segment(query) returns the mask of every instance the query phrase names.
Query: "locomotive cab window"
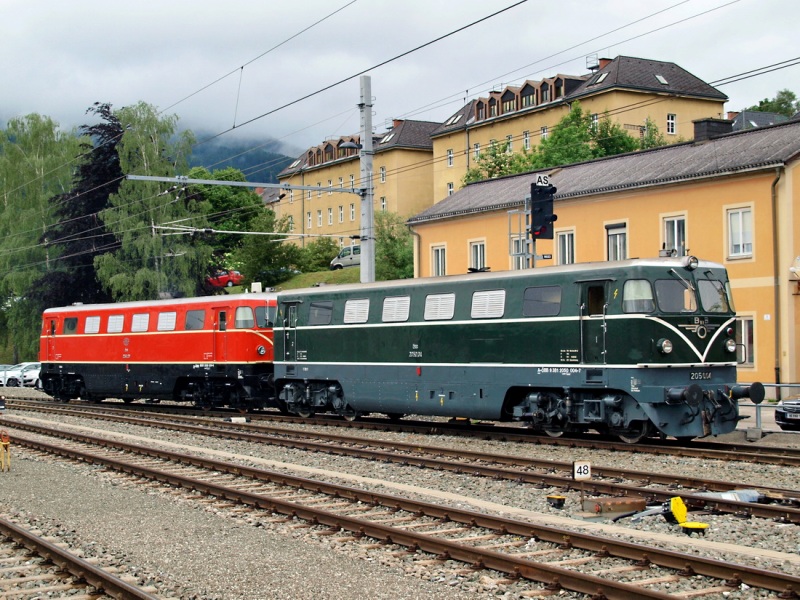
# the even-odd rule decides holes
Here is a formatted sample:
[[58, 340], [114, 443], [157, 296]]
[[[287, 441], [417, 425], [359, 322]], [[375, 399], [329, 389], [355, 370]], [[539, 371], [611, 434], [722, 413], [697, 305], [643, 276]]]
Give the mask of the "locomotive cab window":
[[721, 281], [715, 280], [701, 279], [697, 281], [701, 305], [704, 311], [715, 313], [726, 313], [732, 311], [732, 307], [729, 306], [727, 293], [724, 285]]
[[328, 325], [331, 323], [333, 310], [333, 301], [316, 301], [310, 303], [308, 325]]
[[202, 330], [204, 325], [205, 311], [204, 310], [189, 310], [186, 312], [185, 325], [185, 330]]
[[678, 313], [696, 312], [697, 308], [697, 304], [694, 291], [691, 287], [687, 287], [685, 282], [673, 279], [665, 280], [662, 279], [655, 282], [656, 299], [661, 312]]
[[523, 316], [529, 317], [557, 316], [560, 312], [562, 291], [560, 286], [541, 286], [525, 288], [523, 300]]
[[78, 319], [77, 317], [70, 317], [64, 319], [63, 332], [66, 335], [73, 334], [77, 333]]
[[253, 328], [255, 324], [252, 307], [247, 306], [240, 306], [236, 308], [235, 314], [234, 327], [240, 329]]
[[626, 313], [649, 313], [655, 311], [655, 303], [651, 283], [647, 280], [637, 279], [639, 280], [627, 280], [624, 285], [623, 290], [623, 311]]
[[266, 328], [273, 327], [277, 316], [277, 307], [273, 306], [257, 306], [255, 310], [256, 324], [258, 328]]

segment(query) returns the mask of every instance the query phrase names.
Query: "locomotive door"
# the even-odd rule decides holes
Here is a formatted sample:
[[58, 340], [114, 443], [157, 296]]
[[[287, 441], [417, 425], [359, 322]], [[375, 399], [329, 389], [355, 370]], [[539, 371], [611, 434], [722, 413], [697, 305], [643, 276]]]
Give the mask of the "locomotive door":
[[284, 360], [288, 362], [295, 362], [297, 359], [297, 341], [296, 337], [297, 333], [296, 327], [297, 325], [299, 304], [293, 303], [284, 303], [283, 307], [284, 327]]
[[51, 317], [46, 320], [45, 325], [46, 330], [45, 333], [46, 337], [45, 344], [46, 355], [43, 358], [47, 361], [53, 361], [56, 357], [56, 332], [58, 323], [55, 317]]
[[606, 321], [607, 301], [607, 281], [592, 281], [590, 282], [581, 282], [581, 301], [580, 310], [582, 362], [590, 364], [602, 364], [606, 362], [607, 325]]
[[227, 359], [227, 312], [226, 308], [220, 307], [214, 307], [214, 322], [213, 361], [218, 362], [225, 362]]

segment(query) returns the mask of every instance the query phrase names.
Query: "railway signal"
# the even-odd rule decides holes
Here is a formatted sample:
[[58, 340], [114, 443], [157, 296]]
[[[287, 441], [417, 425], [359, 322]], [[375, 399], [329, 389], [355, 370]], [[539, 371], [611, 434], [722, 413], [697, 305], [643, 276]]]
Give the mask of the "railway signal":
[[554, 239], [552, 223], [557, 220], [557, 216], [553, 211], [553, 197], [557, 190], [556, 186], [548, 185], [538, 185], [534, 182], [531, 186], [531, 209], [532, 211], [530, 232], [533, 239]]

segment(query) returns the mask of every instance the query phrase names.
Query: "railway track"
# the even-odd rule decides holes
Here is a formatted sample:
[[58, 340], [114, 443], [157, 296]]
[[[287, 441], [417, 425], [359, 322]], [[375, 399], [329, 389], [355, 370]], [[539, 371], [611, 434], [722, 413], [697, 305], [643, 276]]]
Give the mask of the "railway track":
[[[292, 429], [248, 423], [221, 422], [215, 419], [170, 415], [168, 420], [136, 417], [125, 414], [89, 411], [93, 418], [148, 427], [153, 427], [200, 435], [242, 440], [309, 451], [430, 468], [506, 480], [564, 491], [575, 489], [577, 485], [572, 476], [572, 462], [524, 458], [517, 455], [490, 454], [411, 443], [380, 441], [329, 433], [305, 433]], [[611, 467], [594, 466], [592, 480], [581, 484], [581, 491], [587, 491], [591, 496], [635, 497], [644, 499], [648, 504], [668, 502], [678, 494], [690, 507], [747, 517], [761, 517], [787, 523], [800, 524], [800, 490], [754, 485], [744, 482], [730, 482], [655, 472], [636, 471]], [[731, 492], [738, 489], [757, 489], [762, 496], [762, 502], [741, 501], [730, 495], [712, 497], [709, 493]], [[37, 405], [36, 410], [68, 416], [86, 416], [87, 411], [58, 407]]]
[[156, 600], [159, 598], [147, 590], [122, 579], [112, 572], [113, 567], [103, 568], [64, 549], [60, 545], [39, 535], [36, 532], [0, 517], [0, 598], [13, 598], [19, 600], [64, 597], [68, 596], [72, 600], [100, 600], [104, 598], [115, 598], [121, 600]]
[[[568, 448], [577, 448], [657, 455], [668, 450], [675, 457], [729, 460], [796, 467], [800, 465], [800, 447], [761, 447], [750, 444], [740, 444], [699, 439], [688, 442], [669, 439], [652, 439], [633, 445], [603, 438], [594, 434], [572, 437], [554, 437], [535, 435], [520, 426], [501, 426], [493, 424], [474, 423], [464, 420], [456, 422], [365, 417], [354, 421], [345, 420], [339, 417], [319, 414], [309, 418], [282, 415], [277, 412], [257, 412], [246, 415], [254, 424], [263, 421], [274, 423], [303, 424], [341, 429], [367, 430], [436, 435], [444, 434], [472, 438]], [[73, 401], [68, 406], [85, 410], [165, 414], [178, 416], [201, 415], [211, 418], [228, 418], [242, 415], [231, 411], [217, 411], [201, 412], [193, 407], [185, 407], [174, 404], [128, 404], [118, 403], [92, 404]], [[43, 405], [60, 406], [52, 401], [9, 399], [9, 407], [30, 408]]]
[[421, 560], [464, 570], [491, 569], [511, 581], [539, 582], [529, 589], [530, 595], [543, 595], [568, 590], [597, 598], [751, 597], [737, 595], [740, 590], [779, 594], [785, 598], [797, 598], [800, 577], [559, 528], [403, 498], [247, 466], [40, 427], [37, 436], [50, 436], [46, 441], [14, 434], [15, 443], [33, 451], [103, 466], [136, 478], [145, 478], [171, 488], [180, 487], [197, 498], [198, 493], [234, 510], [239, 505], [266, 512], [260, 520], [273, 523], [301, 519], [319, 535], [335, 536], [343, 543], [360, 543], [377, 552], [389, 544], [423, 556]]

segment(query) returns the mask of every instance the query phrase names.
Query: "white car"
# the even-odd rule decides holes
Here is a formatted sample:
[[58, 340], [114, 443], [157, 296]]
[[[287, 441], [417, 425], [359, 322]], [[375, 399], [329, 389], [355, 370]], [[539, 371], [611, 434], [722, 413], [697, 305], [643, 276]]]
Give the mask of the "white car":
[[22, 386], [33, 387], [39, 387], [40, 362], [26, 362], [12, 366], [5, 370], [0, 372], [0, 380], [2, 380], [2, 385], [10, 387], [18, 387]]

